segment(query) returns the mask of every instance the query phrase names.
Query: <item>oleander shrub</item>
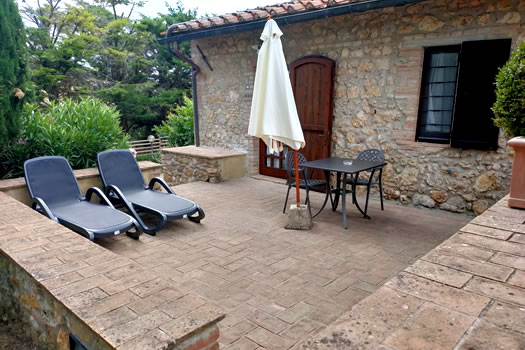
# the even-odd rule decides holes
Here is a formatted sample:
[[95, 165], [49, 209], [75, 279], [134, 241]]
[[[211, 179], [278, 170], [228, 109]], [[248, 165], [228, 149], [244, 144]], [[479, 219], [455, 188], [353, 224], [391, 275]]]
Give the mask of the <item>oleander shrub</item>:
[[500, 68], [499, 72], [496, 77], [496, 100], [492, 109], [495, 115], [494, 122], [496, 126], [503, 128], [507, 137], [521, 136], [525, 136], [525, 42], [522, 42], [512, 54], [510, 58], [504, 66]]
[[10, 171], [2, 177], [11, 177], [23, 175], [23, 162], [27, 159], [39, 156], [60, 155], [66, 158], [74, 169], [95, 167], [97, 153], [108, 149], [129, 147], [129, 137], [123, 131], [120, 125], [120, 115], [115, 107], [111, 107], [100, 100], [92, 98], [85, 98], [77, 101], [70, 99], [66, 99], [58, 102], [54, 101], [44, 106], [33, 104], [26, 105], [22, 119], [21, 138], [16, 142], [11, 143], [2, 154], [3, 165]]
[[163, 121], [161, 125], [156, 126], [152, 129], [157, 135], [159, 137], [167, 137], [170, 145], [176, 147], [190, 145], [194, 144], [193, 103], [187, 96], [184, 96], [184, 103], [181, 105], [176, 107], [174, 111], [167, 116], [167, 120]]

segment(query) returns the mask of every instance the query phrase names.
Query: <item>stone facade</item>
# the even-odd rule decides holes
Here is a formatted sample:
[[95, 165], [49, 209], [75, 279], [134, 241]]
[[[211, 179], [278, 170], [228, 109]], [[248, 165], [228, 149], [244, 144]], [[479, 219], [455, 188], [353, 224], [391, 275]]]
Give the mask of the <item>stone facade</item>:
[[[415, 141], [424, 47], [456, 44], [469, 40], [512, 38], [513, 47], [525, 39], [525, 0], [429, 0], [414, 5], [390, 8], [283, 26], [283, 45], [288, 64], [304, 56], [317, 55], [328, 57], [336, 62], [336, 74], [334, 81], [333, 122], [331, 152], [332, 156], [355, 157], [362, 149], [379, 148], [384, 151], [389, 164], [384, 171], [385, 197], [403, 203], [458, 212], [481, 213], [509, 190], [512, 159], [512, 151], [506, 147], [506, 138], [500, 134], [498, 151], [460, 150], [449, 146]], [[201, 141], [203, 145], [248, 151], [248, 173], [258, 174], [259, 141], [247, 135], [252, 91], [256, 65], [259, 32], [252, 31], [192, 41], [194, 61], [203, 69], [198, 77]], [[197, 44], [202, 49], [214, 70], [209, 70], [196, 49]]]
[[169, 148], [161, 150], [162, 162], [162, 170], [164, 178], [170, 185], [175, 185], [198, 181], [216, 183], [240, 177], [246, 176], [246, 153], [206, 147], [184, 146], [186, 147]]

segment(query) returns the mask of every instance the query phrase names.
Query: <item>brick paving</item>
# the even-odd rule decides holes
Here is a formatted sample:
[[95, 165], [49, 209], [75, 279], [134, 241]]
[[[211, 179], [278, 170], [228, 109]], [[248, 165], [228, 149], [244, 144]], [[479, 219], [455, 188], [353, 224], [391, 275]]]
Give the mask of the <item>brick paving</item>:
[[510, 209], [505, 198], [463, 227], [457, 233], [390, 280], [369, 297], [356, 305], [337, 321], [298, 347], [302, 349], [316, 350], [340, 348], [351, 349], [456, 349], [465, 350], [478, 349], [525, 349], [525, 223], [525, 210]]
[[[227, 316], [220, 324], [220, 342], [224, 349], [287, 349], [326, 327], [354, 305], [375, 291], [392, 277], [438, 245], [471, 219], [464, 216], [399, 206], [387, 202], [382, 213], [377, 202], [371, 201], [370, 220], [363, 219], [351, 205], [348, 211], [349, 229], [343, 230], [341, 215], [327, 210], [314, 220], [312, 231], [288, 231], [283, 228], [287, 217], [281, 213], [286, 188], [279, 184], [251, 179], [242, 179], [218, 184], [192, 183], [175, 187], [176, 193], [199, 203], [207, 213], [201, 225], [184, 220], [171, 222], [154, 237], [143, 235], [138, 242], [121, 235], [96, 242], [122, 257], [106, 264], [102, 260], [90, 266], [77, 267], [71, 278], [89, 278], [93, 298], [111, 299], [112, 312], [103, 302], [89, 313], [107, 315], [110, 311], [114, 317], [99, 317], [94, 321], [102, 328], [110, 328], [106, 335], [110, 339], [117, 334], [131, 340], [135, 335], [129, 325], [111, 331], [113, 321], [144, 315], [134, 321], [137, 327], [156, 328], [157, 316], [178, 319], [188, 313], [205, 314], [209, 303], [225, 309]], [[447, 278], [457, 285], [464, 283], [467, 272], [458, 272]], [[177, 322], [172, 322], [160, 329], [174, 336], [180, 331]], [[448, 270], [431, 269], [421, 264], [415, 266], [441, 278]], [[324, 195], [313, 193], [312, 200], [314, 206], [320, 204]], [[473, 313], [483, 306], [473, 299], [471, 307]], [[87, 289], [86, 279], [81, 279], [76, 288]], [[472, 288], [491, 288], [481, 282], [472, 284]], [[509, 273], [495, 270], [485, 270], [486, 274]], [[457, 320], [461, 324], [468, 322], [466, 318]], [[437, 311], [430, 308], [426, 312], [431, 314]], [[499, 259], [511, 259], [503, 254]], [[108, 265], [113, 267], [107, 272]]]

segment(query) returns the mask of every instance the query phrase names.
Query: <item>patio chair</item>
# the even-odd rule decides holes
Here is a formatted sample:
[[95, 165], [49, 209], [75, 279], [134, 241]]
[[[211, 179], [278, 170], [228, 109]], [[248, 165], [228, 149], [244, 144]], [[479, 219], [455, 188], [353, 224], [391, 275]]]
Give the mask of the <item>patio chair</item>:
[[[358, 186], [365, 186], [367, 190], [365, 208], [365, 213], [367, 212], [370, 190], [371, 186], [376, 185], [379, 187], [380, 200], [381, 206], [381, 210], [384, 210], [383, 198], [382, 183], [382, 167], [370, 170], [367, 178], [356, 177], [358, 176], [347, 178], [344, 189], [348, 185], [352, 185], [354, 188]], [[362, 160], [384, 162], [385, 159], [382, 151], [377, 149], [366, 149], [358, 154], [357, 159]], [[353, 195], [353, 201], [355, 198]]]
[[[174, 192], [163, 179], [156, 177], [150, 180], [148, 187], [146, 186], [140, 169], [130, 150], [110, 150], [98, 153], [97, 160], [99, 172], [107, 195], [111, 199], [124, 206], [135, 218], [141, 226], [144, 232], [153, 235], [165, 225], [167, 221], [187, 217], [190, 221], [198, 223], [205, 217], [203, 210], [194, 202], [178, 196]], [[136, 211], [142, 211], [154, 215], [159, 219], [159, 223], [153, 227], [146, 225]], [[154, 186], [157, 182], [166, 192], [154, 190]]]
[[[310, 188], [320, 186], [326, 186], [326, 181], [317, 179], [311, 179], [311, 173], [309, 179], [308, 174], [308, 169], [300, 167], [298, 169], [302, 179], [299, 180], [299, 184], [300, 188], [305, 189], [306, 193], [306, 197], [305, 204], [307, 204], [311, 216], [311, 212], [309, 194]], [[295, 176], [295, 166], [294, 151], [287, 151], [285, 154], [285, 162], [287, 173], [287, 181], [288, 187], [285, 201], [283, 211], [285, 214], [290, 190], [292, 187], [296, 187]], [[307, 162], [306, 157], [298, 151], [298, 160], [299, 164]], [[330, 200], [331, 198], [331, 192], [330, 194]]]
[[[47, 156], [27, 160], [24, 164], [24, 175], [29, 194], [33, 202], [31, 207], [49, 218], [92, 240], [99, 237], [113, 236], [126, 231], [129, 236], [137, 240], [142, 231], [135, 219], [116, 209], [100, 189], [93, 187], [87, 190], [85, 198], [82, 194], [72, 169], [66, 158], [58, 156]], [[103, 204], [90, 202], [93, 194], [97, 195]], [[128, 231], [134, 228], [134, 232]]]

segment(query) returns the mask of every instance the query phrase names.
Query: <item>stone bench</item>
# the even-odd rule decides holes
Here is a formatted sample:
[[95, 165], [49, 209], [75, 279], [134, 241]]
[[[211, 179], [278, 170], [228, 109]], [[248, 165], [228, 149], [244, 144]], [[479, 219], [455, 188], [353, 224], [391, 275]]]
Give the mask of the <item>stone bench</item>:
[[170, 184], [175, 185], [197, 181], [202, 181], [214, 183], [222, 182], [232, 179], [246, 176], [247, 172], [246, 167], [246, 153], [217, 148], [189, 146], [184, 147], [168, 148], [161, 150], [164, 179]]

